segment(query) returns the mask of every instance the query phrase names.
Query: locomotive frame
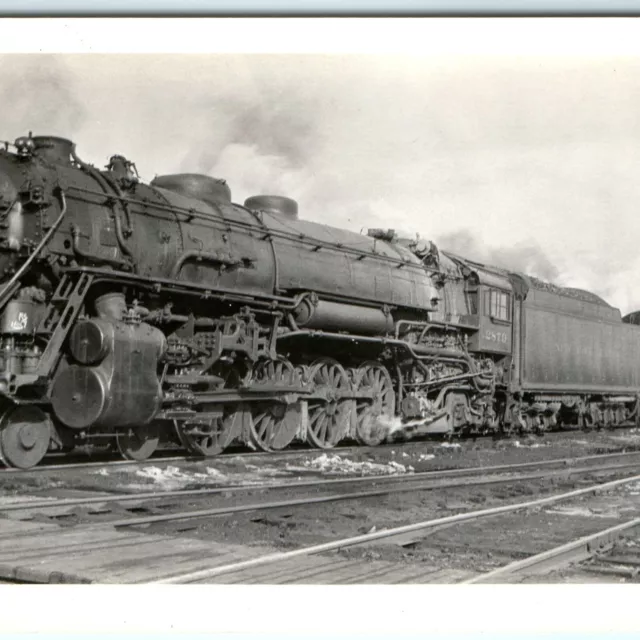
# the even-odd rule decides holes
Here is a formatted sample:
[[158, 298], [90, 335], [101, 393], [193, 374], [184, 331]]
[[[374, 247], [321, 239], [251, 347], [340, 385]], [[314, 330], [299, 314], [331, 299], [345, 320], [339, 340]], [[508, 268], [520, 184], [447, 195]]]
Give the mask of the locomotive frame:
[[373, 446], [393, 435], [539, 432], [565, 425], [596, 428], [637, 422], [640, 385], [640, 328], [588, 291], [564, 289], [439, 250], [433, 243], [399, 237], [393, 230], [370, 229], [364, 236], [300, 219], [296, 202], [280, 196], [256, 196], [237, 206], [225, 182], [196, 174], [163, 176], [146, 185], [139, 181], [134, 163], [115, 155], [103, 172], [79, 160], [70, 141], [48, 136], [27, 136], [0, 152], [0, 222], [6, 236], [0, 245], [2, 283], [0, 293], [0, 454], [6, 464], [26, 468], [38, 463], [49, 449], [67, 450], [84, 443], [115, 445], [126, 458], [145, 459], [165, 440], [174, 440], [196, 456], [215, 456], [236, 440], [266, 451], [283, 449], [297, 438], [319, 448], [332, 448], [346, 437]]

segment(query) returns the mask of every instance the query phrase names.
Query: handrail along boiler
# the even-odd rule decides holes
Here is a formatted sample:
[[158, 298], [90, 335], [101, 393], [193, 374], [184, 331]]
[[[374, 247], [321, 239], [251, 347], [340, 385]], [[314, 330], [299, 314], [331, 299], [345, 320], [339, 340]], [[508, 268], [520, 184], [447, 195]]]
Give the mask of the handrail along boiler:
[[559, 424], [614, 425], [637, 419], [639, 330], [630, 315], [623, 323], [618, 311], [590, 293], [554, 287], [523, 275], [492, 268], [440, 250], [433, 243], [399, 237], [393, 230], [371, 229], [365, 236], [303, 219], [294, 200], [281, 196], [255, 196], [235, 205], [226, 182], [200, 174], [163, 175], [144, 185], [133, 163], [117, 154], [102, 171], [82, 161], [66, 138], [28, 135], [0, 150], [0, 354], [0, 454], [6, 464], [26, 468], [36, 465], [49, 450], [68, 450], [80, 444], [114, 444], [126, 458], [145, 459], [165, 440], [174, 440], [195, 455], [214, 456], [236, 440], [266, 451], [285, 448], [296, 439], [327, 449], [347, 438], [373, 446], [393, 433], [487, 433], [508, 430], [544, 431]]

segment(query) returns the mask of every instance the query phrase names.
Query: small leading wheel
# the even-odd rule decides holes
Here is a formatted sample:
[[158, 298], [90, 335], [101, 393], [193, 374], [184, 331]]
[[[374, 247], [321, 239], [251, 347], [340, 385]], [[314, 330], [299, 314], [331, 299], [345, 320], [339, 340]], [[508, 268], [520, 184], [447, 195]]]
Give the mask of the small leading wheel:
[[395, 413], [395, 393], [392, 380], [386, 368], [377, 362], [366, 362], [359, 368], [355, 382], [356, 390], [371, 393], [373, 400], [372, 402], [367, 399], [356, 399], [356, 428], [355, 433], [357, 441], [362, 445], [371, 446], [380, 445], [390, 431], [391, 423]]
[[351, 399], [341, 397], [344, 393], [347, 397], [351, 392], [352, 386], [346, 371], [337, 361], [329, 358], [321, 358], [312, 365], [309, 374], [309, 379], [314, 385], [313, 393], [319, 396], [308, 400], [308, 419], [307, 440], [311, 445], [324, 449], [334, 448], [347, 434], [350, 426], [351, 406]]
[[[174, 420], [174, 424], [181, 443], [189, 453], [199, 456], [212, 457], [219, 454], [237, 437], [241, 434], [242, 427], [241, 412], [234, 406], [229, 408], [224, 406], [220, 415], [216, 417], [210, 417], [194, 418], [181, 422]], [[206, 414], [206, 406], [201, 411]]]
[[[288, 446], [294, 439], [300, 427], [301, 412], [299, 404], [288, 404], [273, 401], [267, 402], [251, 403], [248, 414], [250, 442], [263, 451], [281, 450]], [[277, 387], [289, 387], [300, 386], [300, 377], [298, 372], [289, 361], [283, 358], [278, 358], [274, 360], [265, 360], [258, 363], [253, 371], [253, 381], [257, 389], [262, 384]]]
[[158, 423], [153, 422], [134, 428], [124, 429], [116, 434], [116, 442], [118, 450], [125, 459], [140, 461], [147, 459], [155, 452], [159, 444], [160, 439]]
[[38, 407], [31, 405], [23, 405], [8, 408], [0, 419], [0, 458], [6, 465], [26, 469], [33, 467], [41, 461], [49, 447], [52, 429], [50, 418]]

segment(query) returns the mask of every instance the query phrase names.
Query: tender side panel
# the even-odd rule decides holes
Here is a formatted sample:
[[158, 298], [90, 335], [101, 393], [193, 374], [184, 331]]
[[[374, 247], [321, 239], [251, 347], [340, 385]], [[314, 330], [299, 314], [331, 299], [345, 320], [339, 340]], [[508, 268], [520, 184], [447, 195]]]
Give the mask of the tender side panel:
[[531, 290], [522, 306], [521, 372], [522, 388], [528, 390], [575, 392], [635, 392], [640, 386], [640, 331], [635, 327], [623, 324], [618, 310], [607, 306], [575, 299], [541, 290]]

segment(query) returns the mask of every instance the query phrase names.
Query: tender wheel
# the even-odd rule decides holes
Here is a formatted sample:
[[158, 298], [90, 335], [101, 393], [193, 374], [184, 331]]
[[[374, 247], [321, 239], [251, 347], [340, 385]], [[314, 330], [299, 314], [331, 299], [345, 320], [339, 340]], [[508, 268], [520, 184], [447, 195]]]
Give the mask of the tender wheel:
[[[220, 454], [234, 439], [240, 435], [242, 427], [241, 412], [235, 407], [226, 407], [222, 408], [222, 413], [219, 417], [201, 418], [195, 418], [182, 422], [174, 421], [176, 430], [181, 443], [189, 453], [199, 456], [212, 457]], [[207, 408], [202, 408], [204, 413]]]
[[332, 448], [340, 442], [347, 434], [349, 429], [351, 410], [351, 398], [341, 398], [341, 394], [350, 395], [351, 385], [347, 373], [337, 361], [327, 358], [322, 358], [313, 364], [309, 373], [309, 379], [314, 383], [314, 393], [324, 397], [308, 399], [308, 419], [307, 440], [311, 445], [324, 449]]
[[379, 445], [386, 437], [390, 430], [391, 422], [395, 413], [395, 393], [392, 380], [386, 368], [376, 362], [367, 362], [360, 367], [355, 382], [356, 391], [367, 391], [373, 395], [373, 403], [366, 399], [356, 399], [356, 429], [355, 433], [357, 441], [362, 445], [371, 446]]
[[0, 419], [0, 458], [6, 465], [26, 469], [33, 467], [41, 461], [49, 447], [52, 430], [50, 418], [39, 408], [31, 405], [24, 405], [9, 408]]
[[[248, 414], [250, 440], [254, 446], [264, 451], [282, 450], [290, 444], [297, 434], [300, 427], [301, 413], [299, 404], [287, 404], [280, 402], [251, 403]], [[258, 386], [262, 384], [277, 387], [294, 387], [300, 385], [300, 376], [292, 364], [282, 357], [275, 360], [267, 360], [259, 362], [254, 369], [253, 378], [254, 385]]]
[[118, 432], [116, 436], [116, 443], [119, 453], [126, 459], [140, 461], [147, 459], [155, 452], [159, 444], [160, 438], [158, 425], [154, 422], [140, 427], [126, 429]]

